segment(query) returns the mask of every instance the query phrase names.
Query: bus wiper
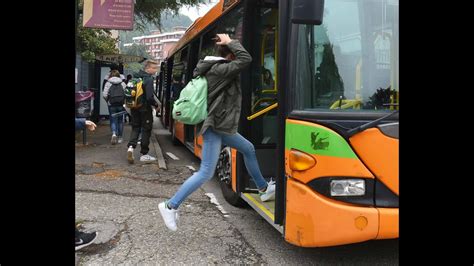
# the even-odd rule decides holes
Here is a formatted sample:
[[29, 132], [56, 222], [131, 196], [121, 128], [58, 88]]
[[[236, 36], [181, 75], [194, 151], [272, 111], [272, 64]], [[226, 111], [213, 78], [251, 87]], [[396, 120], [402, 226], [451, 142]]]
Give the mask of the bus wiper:
[[354, 135], [369, 128], [371, 128], [377, 126], [381, 121], [390, 117], [399, 112], [399, 110], [397, 110], [380, 118], [362, 125], [358, 127], [352, 129], [346, 132], [347, 139]]

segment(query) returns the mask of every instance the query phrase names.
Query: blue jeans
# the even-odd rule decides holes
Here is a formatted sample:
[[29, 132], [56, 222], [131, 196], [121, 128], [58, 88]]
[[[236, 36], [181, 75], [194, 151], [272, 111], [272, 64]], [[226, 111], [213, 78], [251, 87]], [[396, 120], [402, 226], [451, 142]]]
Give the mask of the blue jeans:
[[210, 127], [203, 133], [203, 145], [201, 163], [199, 171], [194, 173], [192, 176], [185, 181], [175, 194], [168, 202], [170, 208], [177, 209], [183, 201], [203, 184], [214, 176], [214, 174], [218, 161], [221, 148], [221, 144], [223, 144], [236, 149], [243, 154], [246, 168], [252, 178], [259, 189], [263, 189], [266, 188], [267, 184], [260, 171], [255, 152], [254, 145], [246, 139], [237, 133], [233, 135], [222, 135], [215, 132]]
[[123, 115], [116, 116], [112, 116], [112, 114], [120, 112], [125, 110], [123, 106], [108, 106], [109, 110], [110, 121], [110, 125], [112, 133], [115, 133], [118, 137], [122, 137], [123, 135], [123, 126], [124, 128], [123, 119]]

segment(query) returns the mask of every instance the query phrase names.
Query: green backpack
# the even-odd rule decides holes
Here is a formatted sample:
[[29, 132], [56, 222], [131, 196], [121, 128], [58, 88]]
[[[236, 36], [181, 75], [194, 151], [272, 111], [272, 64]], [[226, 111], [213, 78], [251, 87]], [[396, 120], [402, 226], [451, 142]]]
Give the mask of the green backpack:
[[179, 99], [174, 102], [172, 115], [174, 119], [182, 123], [190, 125], [195, 125], [203, 121], [207, 118], [207, 79], [203, 76], [198, 76], [190, 81], [183, 89], [180, 94]]

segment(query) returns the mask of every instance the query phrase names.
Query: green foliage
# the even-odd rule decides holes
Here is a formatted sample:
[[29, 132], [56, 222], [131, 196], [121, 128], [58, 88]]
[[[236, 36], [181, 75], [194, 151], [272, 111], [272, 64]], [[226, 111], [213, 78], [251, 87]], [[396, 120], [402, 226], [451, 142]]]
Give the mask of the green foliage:
[[369, 97], [369, 101], [364, 105], [364, 109], [373, 109], [378, 110], [387, 109], [391, 108], [386, 104], [390, 104], [392, 102], [392, 98], [395, 99], [397, 98], [397, 91], [391, 89], [390, 85], [389, 87], [385, 88], [380, 88], [376, 90], [373, 95]]
[[[132, 55], [145, 57], [146, 58], [151, 58], [151, 56], [147, 53], [145, 45], [141, 45], [135, 44], [129, 47], [125, 47], [122, 51], [122, 54]], [[140, 69], [143, 69], [143, 64], [135, 62], [133, 63], [129, 63], [124, 65], [125, 68], [133, 73], [137, 73]]]
[[[168, 20], [168, 17], [173, 20], [173, 14], [178, 15], [179, 8], [183, 6], [194, 6], [198, 4], [208, 2], [208, 0], [137, 0], [134, 8], [135, 16], [135, 29], [142, 33], [135, 33], [131, 35], [130, 39], [136, 36], [141, 35], [147, 30], [149, 31], [156, 27], [160, 28], [169, 26], [167, 21], [162, 23], [163, 16]], [[90, 62], [95, 60], [95, 56], [101, 54], [110, 54], [119, 53], [116, 47], [117, 39], [113, 39], [109, 30], [85, 28], [82, 27], [82, 22], [83, 0], [76, 0], [78, 16], [77, 15], [76, 49], [81, 52], [83, 59]], [[179, 26], [186, 26], [190, 24], [190, 19], [186, 17], [177, 16], [176, 20], [189, 23]]]
[[132, 72], [132, 73], [136, 73], [140, 71], [139, 70], [143, 69], [143, 64], [135, 62], [133, 63], [129, 63], [124, 65], [124, 68]]
[[87, 61], [91, 62], [95, 60], [95, 55], [106, 54], [114, 54], [119, 52], [116, 46], [117, 39], [112, 38], [110, 31], [108, 30], [99, 29], [83, 28], [82, 25], [78, 25], [77, 37], [78, 39], [77, 48], [81, 53], [82, 58]]
[[173, 27], [178, 26], [182, 26], [187, 27], [191, 25], [192, 21], [188, 16], [180, 14], [176, 15], [169, 12], [163, 12], [163, 16], [164, 20], [162, 22], [162, 31], [171, 31]]
[[133, 46], [126, 47], [122, 50], [122, 54], [132, 55], [139, 56], [147, 58], [151, 58], [151, 57], [146, 50], [146, 48], [144, 45], [136, 44], [131, 45]]
[[182, 6], [195, 6], [202, 3], [208, 3], [208, 0], [158, 0], [136, 0], [136, 3], [134, 9], [137, 29], [140, 30], [144, 29], [149, 22], [155, 25], [159, 28], [162, 28], [162, 19], [163, 11], [168, 11], [173, 14], [177, 15], [179, 10]]

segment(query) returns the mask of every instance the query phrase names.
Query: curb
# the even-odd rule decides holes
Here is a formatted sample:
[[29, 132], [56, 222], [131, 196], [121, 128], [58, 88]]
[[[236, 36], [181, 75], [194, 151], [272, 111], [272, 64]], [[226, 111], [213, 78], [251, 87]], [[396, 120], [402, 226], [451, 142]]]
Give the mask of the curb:
[[152, 131], [153, 135], [151, 138], [152, 141], [151, 141], [154, 147], [158, 162], [159, 168], [162, 169], [167, 170], [167, 168], [165, 160], [163, 156], [162, 151], [155, 133], [156, 132]]

